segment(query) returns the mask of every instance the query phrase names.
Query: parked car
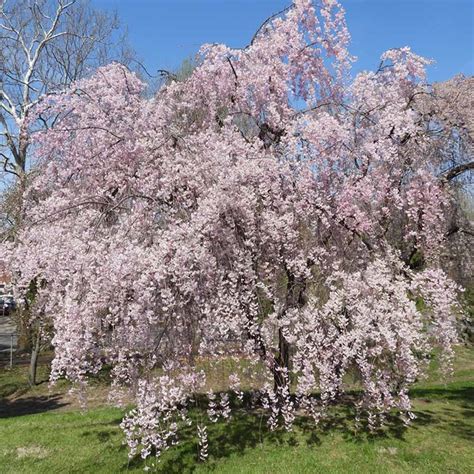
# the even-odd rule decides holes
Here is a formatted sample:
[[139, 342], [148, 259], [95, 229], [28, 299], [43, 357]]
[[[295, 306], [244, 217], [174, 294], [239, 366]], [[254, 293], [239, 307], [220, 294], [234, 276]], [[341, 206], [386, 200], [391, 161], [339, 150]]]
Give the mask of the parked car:
[[15, 301], [12, 295], [1, 295], [0, 298], [0, 315], [8, 315], [15, 309], [16, 305], [15, 306]]

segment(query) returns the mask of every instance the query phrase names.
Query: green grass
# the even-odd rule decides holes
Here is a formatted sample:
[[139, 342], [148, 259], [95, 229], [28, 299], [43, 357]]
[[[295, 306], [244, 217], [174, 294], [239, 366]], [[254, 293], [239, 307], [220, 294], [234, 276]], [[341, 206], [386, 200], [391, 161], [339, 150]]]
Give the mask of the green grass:
[[[181, 443], [164, 454], [159, 465], [159, 472], [170, 473], [193, 472], [242, 473], [474, 473], [474, 377], [473, 368], [474, 350], [460, 347], [457, 357], [454, 377], [446, 384], [442, 384], [434, 372], [430, 372], [428, 379], [413, 390], [414, 406], [417, 418], [410, 428], [405, 429], [394, 416], [382, 433], [371, 436], [364, 432], [355, 432], [352, 420], [345, 407], [337, 408], [328, 422], [317, 428], [304, 420], [298, 420], [293, 433], [269, 433], [259, 415], [241, 410], [236, 412], [232, 421], [209, 426], [209, 461], [205, 464], [197, 462], [197, 447], [193, 429], [185, 432]], [[7, 409], [0, 413], [0, 473], [94, 473], [143, 472], [144, 462], [137, 458], [128, 463], [127, 450], [122, 444], [123, 438], [119, 425], [123, 412], [117, 409], [98, 407], [83, 413], [62, 405], [64, 398], [57, 396], [48, 396], [40, 386], [32, 396], [29, 391], [17, 400], [10, 400]], [[4, 376], [0, 373], [0, 387], [4, 382]], [[10, 374], [10, 383], [14, 383], [14, 375]], [[37, 409], [40, 413], [26, 414]]]
[[[30, 390], [28, 384], [27, 367], [23, 366], [18, 367], [13, 367], [12, 369], [0, 367], [0, 400], [11, 395], [24, 393]], [[48, 377], [49, 367], [43, 365], [38, 367], [38, 380], [46, 381]]]

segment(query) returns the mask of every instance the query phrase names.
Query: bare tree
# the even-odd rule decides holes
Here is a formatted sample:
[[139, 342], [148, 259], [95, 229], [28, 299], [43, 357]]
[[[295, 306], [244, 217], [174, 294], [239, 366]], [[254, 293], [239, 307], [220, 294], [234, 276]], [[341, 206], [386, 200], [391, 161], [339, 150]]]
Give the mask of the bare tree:
[[30, 124], [29, 118], [30, 112], [41, 96], [57, 92], [75, 80], [83, 76], [93, 69], [112, 60], [128, 61], [131, 53], [127, 46], [116, 15], [99, 11], [92, 8], [87, 0], [0, 0], [0, 165], [4, 173], [9, 173], [22, 181], [28, 168], [28, 153], [31, 130], [36, 127], [48, 125], [37, 121]]

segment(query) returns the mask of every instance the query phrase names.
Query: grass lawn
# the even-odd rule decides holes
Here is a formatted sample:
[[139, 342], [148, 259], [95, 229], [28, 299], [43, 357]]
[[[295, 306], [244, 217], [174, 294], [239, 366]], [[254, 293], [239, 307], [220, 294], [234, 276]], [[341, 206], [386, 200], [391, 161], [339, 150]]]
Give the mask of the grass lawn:
[[[236, 412], [231, 422], [209, 426], [209, 462], [205, 464], [197, 462], [197, 447], [194, 432], [185, 433], [183, 442], [163, 455], [158, 472], [278, 473], [474, 473], [474, 352], [472, 348], [459, 348], [454, 377], [444, 386], [432, 372], [426, 382], [417, 386], [412, 392], [417, 418], [412, 426], [406, 429], [394, 418], [383, 432], [375, 436], [355, 432], [352, 421], [343, 407], [335, 411], [333, 418], [315, 430], [312, 425], [300, 419], [292, 433], [269, 433], [259, 415], [244, 411]], [[114, 408], [97, 407], [83, 413], [67, 404], [67, 399], [60, 395], [48, 395], [41, 386], [25, 393], [19, 398], [4, 398], [0, 407], [0, 473], [91, 473], [142, 472], [145, 465], [140, 459], [128, 463], [126, 447], [122, 446], [123, 437], [119, 425], [123, 412]], [[18, 374], [0, 371], [0, 398], [2, 388], [18, 384]]]

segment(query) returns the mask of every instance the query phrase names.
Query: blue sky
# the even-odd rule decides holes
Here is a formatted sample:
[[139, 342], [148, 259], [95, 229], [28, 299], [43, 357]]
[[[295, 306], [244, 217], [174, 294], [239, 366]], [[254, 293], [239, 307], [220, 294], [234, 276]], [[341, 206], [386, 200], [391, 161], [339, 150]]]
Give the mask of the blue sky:
[[[471, 76], [474, 72], [474, 0], [341, 0], [347, 12], [347, 20], [352, 36], [351, 53], [359, 58], [354, 71], [376, 68], [381, 53], [390, 48], [408, 45], [417, 53], [437, 61], [430, 69], [428, 77], [431, 82], [447, 79], [460, 72]], [[130, 42], [149, 71], [160, 69], [175, 69], [185, 58], [194, 54], [202, 43], [209, 42], [221, 42], [237, 47], [244, 46], [264, 19], [288, 5], [291, 0], [91, 0], [94, 5], [102, 9], [117, 11], [124, 25], [128, 27]]]

